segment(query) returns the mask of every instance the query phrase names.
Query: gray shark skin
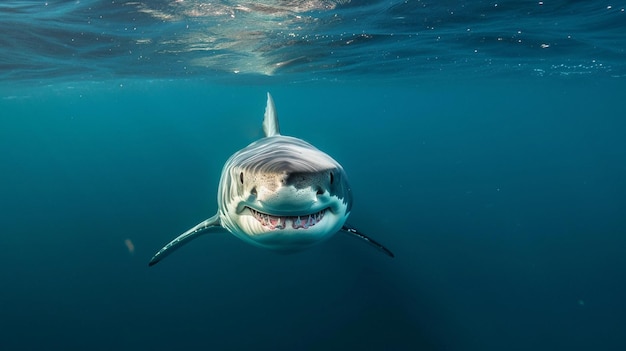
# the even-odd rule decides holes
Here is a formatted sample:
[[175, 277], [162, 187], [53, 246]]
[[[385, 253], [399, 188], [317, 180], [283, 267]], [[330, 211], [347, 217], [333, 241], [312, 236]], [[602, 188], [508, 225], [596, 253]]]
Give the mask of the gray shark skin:
[[218, 188], [218, 210], [216, 214], [183, 233], [167, 244], [152, 257], [148, 266], [153, 266], [180, 247], [201, 235], [225, 229], [242, 240], [259, 247], [287, 253], [300, 251], [326, 240], [339, 231], [364, 241], [391, 257], [393, 253], [380, 244], [346, 223], [352, 207], [352, 195], [345, 172], [342, 166], [330, 156], [301, 139], [281, 135], [272, 97], [268, 92], [263, 127], [265, 136], [232, 155], [223, 167]]

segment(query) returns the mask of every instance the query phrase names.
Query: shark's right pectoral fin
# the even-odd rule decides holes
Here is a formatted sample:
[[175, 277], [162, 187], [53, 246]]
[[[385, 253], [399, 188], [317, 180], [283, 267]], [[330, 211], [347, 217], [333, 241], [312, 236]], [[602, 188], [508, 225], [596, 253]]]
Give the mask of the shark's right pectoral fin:
[[222, 228], [220, 223], [219, 214], [216, 215], [200, 223], [177, 237], [162, 248], [153, 256], [149, 263], [149, 267], [154, 265], [169, 255], [182, 246], [196, 238], [204, 234], [207, 234], [212, 229], [217, 229]]

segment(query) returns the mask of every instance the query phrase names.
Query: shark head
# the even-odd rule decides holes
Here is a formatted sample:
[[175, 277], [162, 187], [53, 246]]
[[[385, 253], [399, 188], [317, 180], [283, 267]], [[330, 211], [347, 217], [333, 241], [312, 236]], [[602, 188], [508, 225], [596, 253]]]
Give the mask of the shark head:
[[221, 225], [239, 238], [255, 245], [282, 252], [299, 251], [330, 237], [341, 229], [350, 213], [352, 198], [346, 175], [340, 164], [331, 157], [301, 139], [278, 135], [272, 135], [257, 141], [234, 154], [226, 163], [223, 169], [218, 192], [218, 203]]

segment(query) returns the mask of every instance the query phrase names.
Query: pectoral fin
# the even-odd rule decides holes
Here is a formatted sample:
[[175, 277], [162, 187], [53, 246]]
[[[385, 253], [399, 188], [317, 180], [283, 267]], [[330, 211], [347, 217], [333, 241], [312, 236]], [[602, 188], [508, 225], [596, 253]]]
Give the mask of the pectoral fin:
[[185, 244], [202, 235], [208, 233], [212, 229], [222, 228], [220, 223], [219, 214], [218, 214], [200, 223], [177, 237], [162, 248], [153, 256], [149, 263], [149, 266], [153, 266], [164, 258], [166, 257]]
[[345, 224], [341, 229], [344, 233], [350, 234], [352, 236], [362, 240], [373, 246], [384, 253], [390, 257], [395, 257], [393, 253], [388, 249], [381, 244], [374, 240], [370, 238], [356, 229]]

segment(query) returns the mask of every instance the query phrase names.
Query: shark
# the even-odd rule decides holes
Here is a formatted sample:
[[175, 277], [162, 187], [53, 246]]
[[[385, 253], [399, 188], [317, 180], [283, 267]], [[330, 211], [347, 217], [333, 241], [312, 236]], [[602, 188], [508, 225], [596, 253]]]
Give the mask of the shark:
[[346, 223], [352, 209], [353, 197], [346, 173], [341, 165], [333, 158], [302, 139], [281, 135], [273, 98], [268, 92], [263, 124], [264, 137], [233, 154], [224, 164], [219, 182], [217, 198], [218, 208], [217, 213], [176, 237], [157, 252], [148, 263], [153, 266], [182, 246], [202, 235], [226, 230], [241, 240], [259, 247], [285, 253], [298, 252], [325, 241], [337, 233], [341, 232], [365, 242], [390, 257], [394, 257], [393, 253], [383, 245]]

